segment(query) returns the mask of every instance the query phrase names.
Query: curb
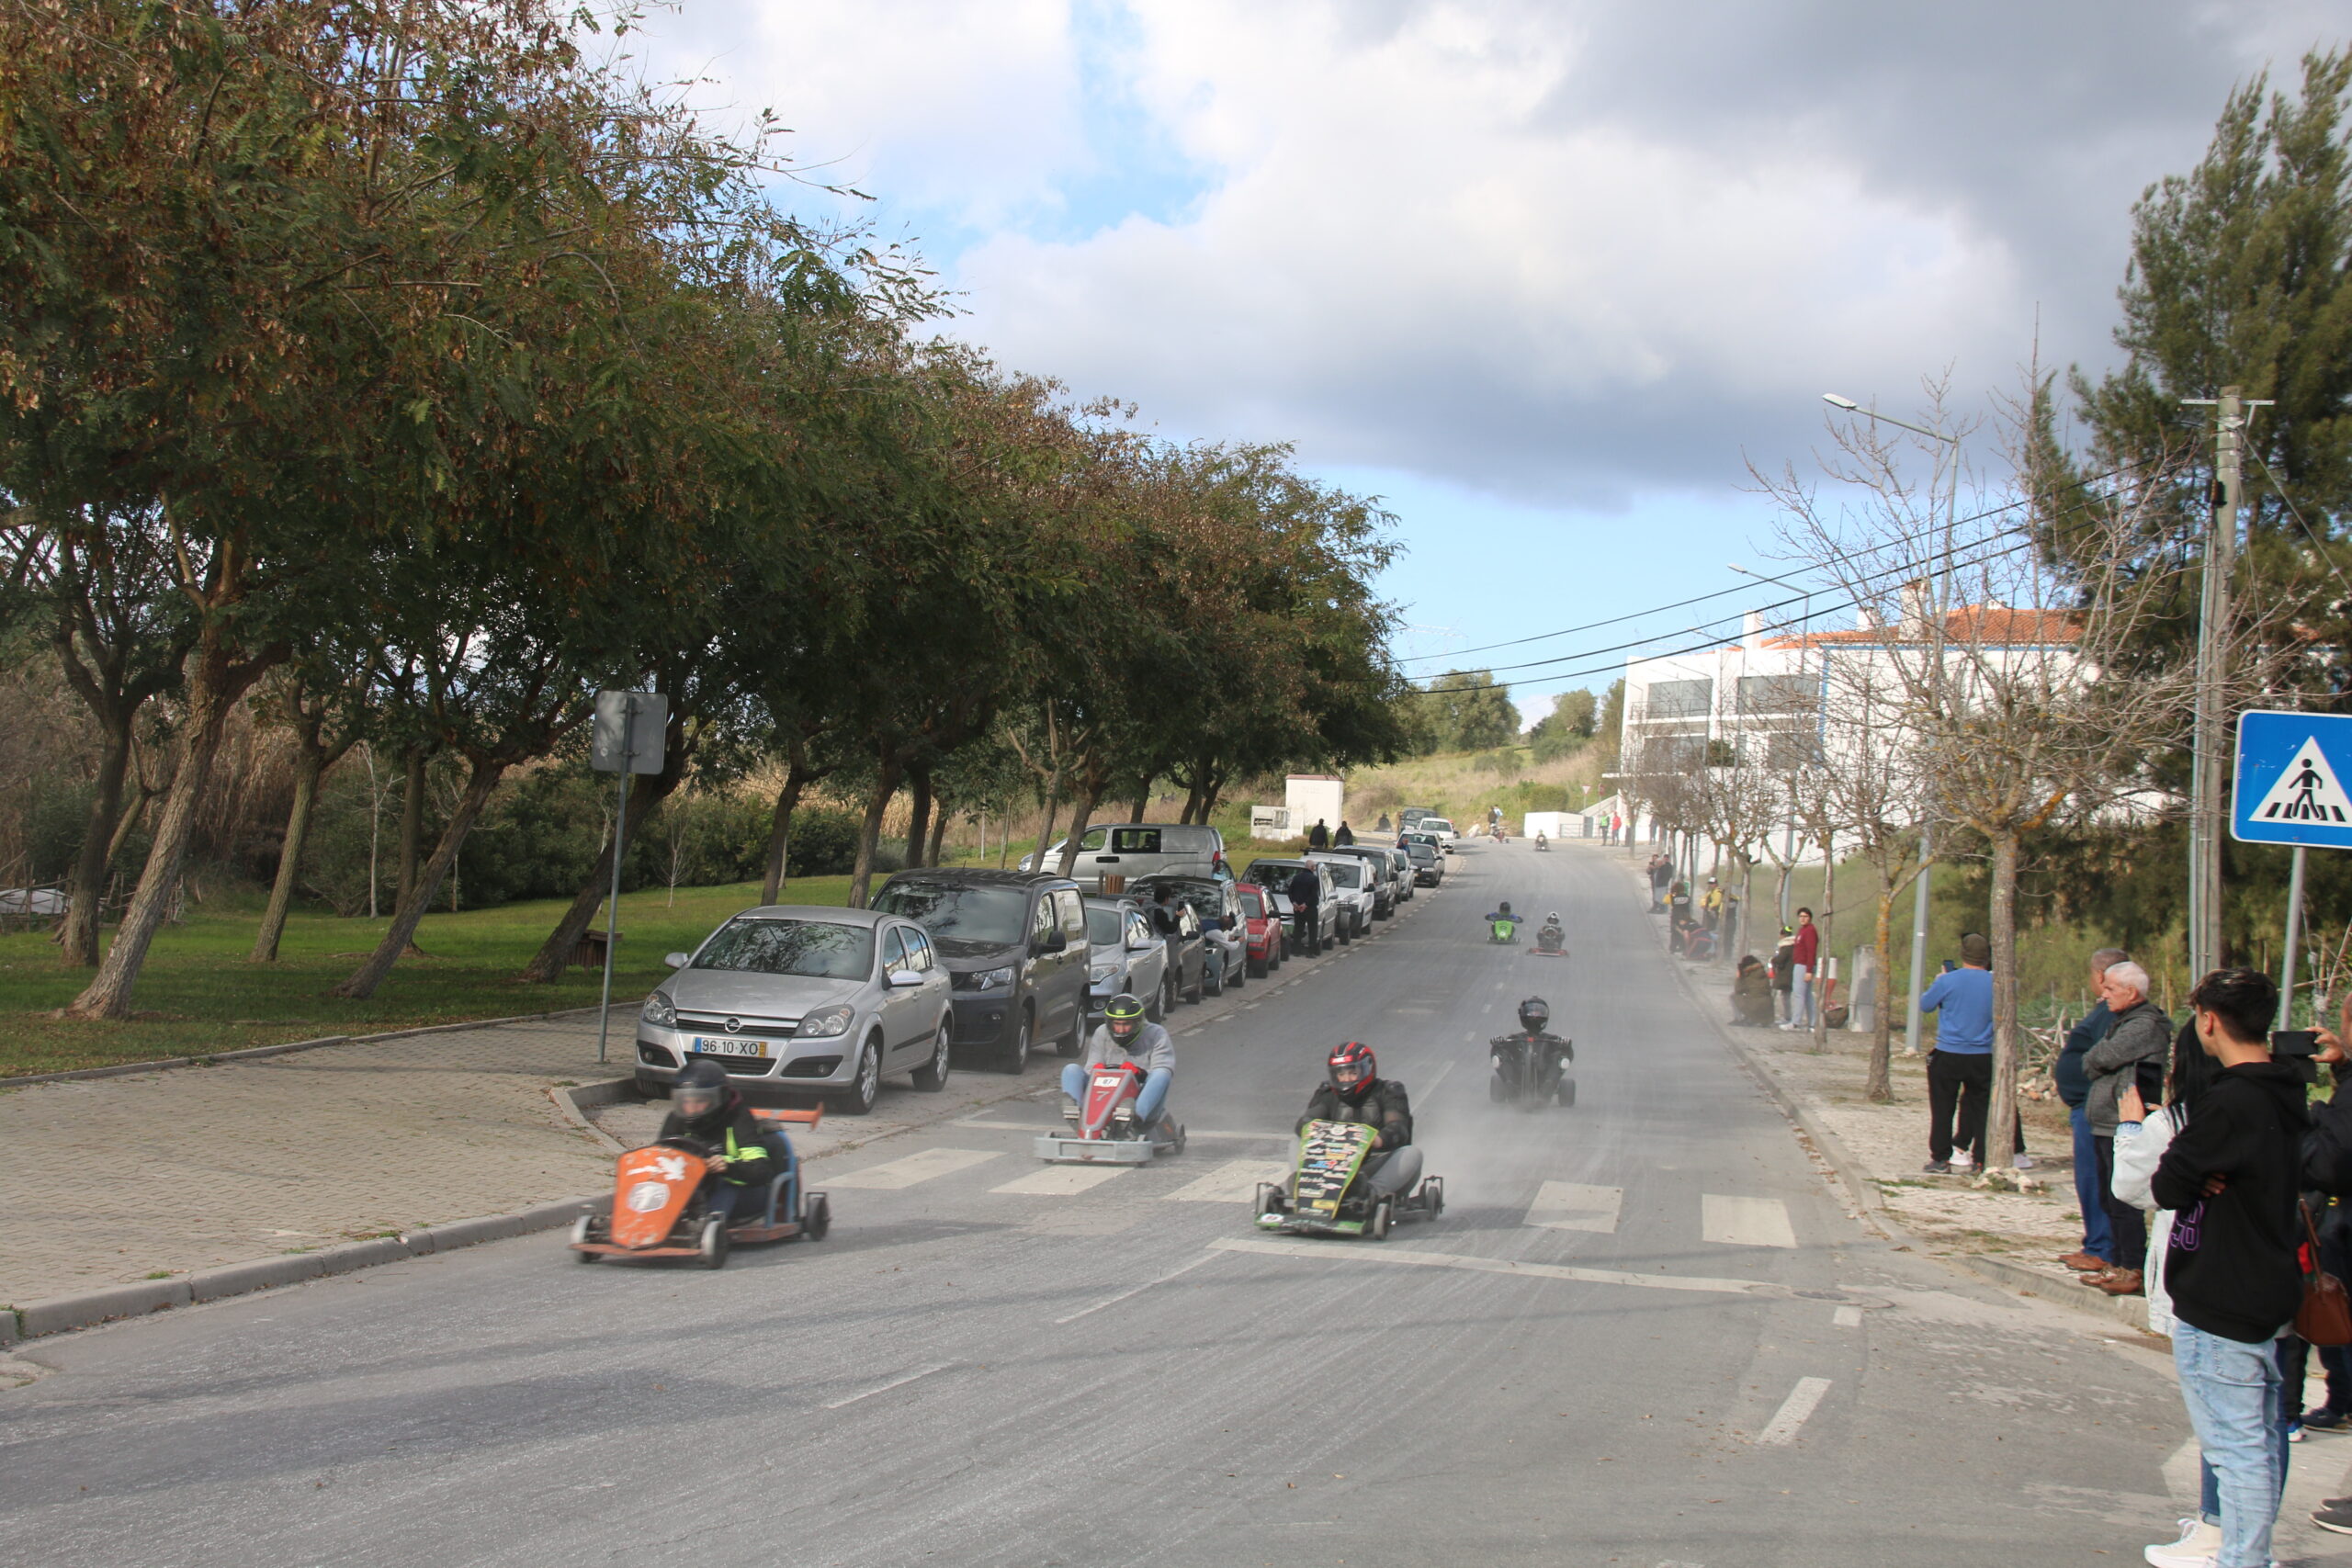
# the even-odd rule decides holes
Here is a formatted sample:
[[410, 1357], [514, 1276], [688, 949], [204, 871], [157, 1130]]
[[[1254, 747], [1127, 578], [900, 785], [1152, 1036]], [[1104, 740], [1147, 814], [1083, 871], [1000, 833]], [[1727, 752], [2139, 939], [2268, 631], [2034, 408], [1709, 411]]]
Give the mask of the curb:
[[606, 1199], [603, 1194], [542, 1204], [516, 1213], [461, 1220], [405, 1234], [355, 1242], [315, 1251], [211, 1268], [168, 1280], [135, 1282], [76, 1293], [0, 1312], [0, 1345], [322, 1278], [392, 1262], [566, 1226]]
[[628, 1147], [595, 1124], [586, 1112], [591, 1109], [613, 1105], [638, 1098], [634, 1077], [567, 1087], [552, 1086], [546, 1091], [552, 1103], [567, 1122], [612, 1155], [626, 1153]]
[[2154, 1335], [2147, 1323], [2148, 1303], [2144, 1297], [2114, 1297], [2078, 1284], [2069, 1287], [2067, 1282], [2003, 1258], [1979, 1254], [1953, 1254], [1950, 1258], [1996, 1283], [2052, 1304], [2114, 1320], [2137, 1333]]
[[300, 1041], [209, 1054], [198, 1056], [163, 1059], [53, 1073], [0, 1077], [0, 1090], [38, 1084], [103, 1078], [255, 1059], [327, 1047], [383, 1042], [418, 1036], [592, 1014], [601, 1010], [597, 1006], [415, 1027], [364, 1036], [333, 1035]]

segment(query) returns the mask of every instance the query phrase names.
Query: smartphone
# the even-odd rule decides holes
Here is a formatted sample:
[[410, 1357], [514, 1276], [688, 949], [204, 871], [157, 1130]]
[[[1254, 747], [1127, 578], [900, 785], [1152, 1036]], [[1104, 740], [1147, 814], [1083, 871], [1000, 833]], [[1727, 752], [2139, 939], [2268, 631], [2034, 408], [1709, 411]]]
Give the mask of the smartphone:
[[1957, 966], [1952, 960], [1946, 959], [1941, 962], [1940, 972], [1947, 974], [1954, 972]]
[[2315, 1055], [2319, 1048], [2316, 1030], [2289, 1030], [2273, 1032], [2270, 1036], [2270, 1051], [2275, 1057], [2310, 1057]]

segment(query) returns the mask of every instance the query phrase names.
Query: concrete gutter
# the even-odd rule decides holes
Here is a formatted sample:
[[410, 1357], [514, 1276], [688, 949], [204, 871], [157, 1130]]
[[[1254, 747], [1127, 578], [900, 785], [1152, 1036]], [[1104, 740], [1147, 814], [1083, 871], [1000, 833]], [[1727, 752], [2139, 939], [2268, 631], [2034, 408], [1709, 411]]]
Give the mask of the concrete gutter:
[[349, 1272], [379, 1264], [448, 1252], [469, 1246], [564, 1227], [609, 1201], [606, 1194], [547, 1203], [513, 1213], [483, 1216], [312, 1251], [217, 1267], [167, 1279], [110, 1286], [0, 1311], [0, 1345], [61, 1333], [111, 1321]]
[[119, 1077], [256, 1059], [333, 1046], [378, 1043], [431, 1034], [574, 1017], [600, 1011], [595, 1006], [417, 1027], [362, 1036], [338, 1035], [204, 1055], [44, 1074], [0, 1077], [0, 1090], [31, 1085]]

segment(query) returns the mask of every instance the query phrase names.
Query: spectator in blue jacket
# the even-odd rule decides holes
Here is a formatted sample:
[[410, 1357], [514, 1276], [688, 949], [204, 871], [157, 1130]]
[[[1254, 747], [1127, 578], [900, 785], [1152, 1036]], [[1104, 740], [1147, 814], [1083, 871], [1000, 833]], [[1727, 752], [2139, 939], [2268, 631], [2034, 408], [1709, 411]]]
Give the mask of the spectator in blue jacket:
[[1930, 1114], [1928, 1174], [1951, 1173], [1956, 1146], [1983, 1169], [1986, 1155], [1986, 1128], [1992, 1083], [1993, 984], [1989, 940], [1973, 931], [1961, 940], [1962, 966], [1940, 975], [1921, 998], [1922, 1011], [1939, 1014], [1938, 1037], [1928, 1064]]
[[[2083, 1240], [2078, 1249], [2058, 1260], [2083, 1273], [2099, 1272], [2115, 1266], [2113, 1235], [2098, 1176], [2098, 1147], [2086, 1107], [2091, 1080], [2082, 1060], [2086, 1053], [2107, 1036], [2114, 1016], [2103, 996], [2068, 1032], [2052, 1069], [2053, 1085], [2068, 1109], [2072, 1130], [2074, 1183], [2083, 1224]], [[2129, 959], [2123, 951], [2107, 947], [2091, 954], [2091, 988], [2098, 995], [2107, 968]]]

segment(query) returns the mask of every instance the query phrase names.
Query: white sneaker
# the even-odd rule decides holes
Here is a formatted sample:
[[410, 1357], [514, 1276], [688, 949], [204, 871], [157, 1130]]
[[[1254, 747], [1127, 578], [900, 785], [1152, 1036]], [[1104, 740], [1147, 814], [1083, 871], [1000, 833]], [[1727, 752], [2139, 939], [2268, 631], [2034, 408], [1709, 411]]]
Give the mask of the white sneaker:
[[1964, 1173], [1973, 1171], [1975, 1168], [1973, 1156], [1968, 1154], [1955, 1151], [1951, 1162], [1955, 1173]]
[[2029, 1154], [2018, 1154], [2013, 1160], [2013, 1168], [2019, 1170], [2030, 1170], [2035, 1168], [2035, 1161]]
[[2216, 1558], [2222, 1537], [2220, 1527], [2193, 1517], [2178, 1520], [2183, 1534], [2174, 1542], [2149, 1545], [2143, 1549], [2143, 1557], [2152, 1568], [2211, 1568]]

